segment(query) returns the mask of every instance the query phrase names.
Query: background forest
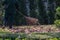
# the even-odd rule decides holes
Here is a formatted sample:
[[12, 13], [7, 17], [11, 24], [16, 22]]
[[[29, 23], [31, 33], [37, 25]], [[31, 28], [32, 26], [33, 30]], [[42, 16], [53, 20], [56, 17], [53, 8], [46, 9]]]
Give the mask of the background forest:
[[[35, 18], [38, 18], [39, 19], [39, 23], [42, 24], [46, 25], [47, 24], [54, 24], [55, 19], [56, 20], [59, 20], [60, 18], [60, 0], [17, 0], [17, 4], [15, 4], [17, 9], [23, 14], [23, 15], [28, 16]], [[26, 25], [26, 21], [22, 15], [18, 12], [16, 10], [16, 13], [14, 14], [15, 20], [14, 18], [15, 22], [14, 20], [14, 25]], [[5, 3], [3, 2], [7, 0], [0, 0], [0, 24], [2, 25], [4, 22], [3, 18], [4, 19], [5, 12], [4, 5]], [[6, 7], [8, 6], [6, 5], [5, 5]], [[9, 2], [10, 0], [7, 1]], [[9, 16], [8, 14], [7, 16]], [[12, 1], [13, 3], [13, 0]], [[10, 2], [10, 4], [11, 4], [11, 3]], [[9, 8], [8, 7], [8, 9], [9, 9]], [[14, 10], [15, 10], [15, 9], [14, 8]]]

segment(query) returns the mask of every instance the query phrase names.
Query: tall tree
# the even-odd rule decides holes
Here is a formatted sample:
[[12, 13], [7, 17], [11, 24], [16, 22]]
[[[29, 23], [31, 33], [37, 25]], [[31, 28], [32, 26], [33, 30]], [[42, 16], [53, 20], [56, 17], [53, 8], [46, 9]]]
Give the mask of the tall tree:
[[53, 0], [49, 0], [49, 12], [50, 20], [50, 24], [53, 24], [55, 19], [55, 3], [54, 5], [55, 1]]
[[41, 24], [46, 24], [47, 23], [46, 16], [47, 18], [45, 8], [44, 4], [42, 0], [38, 0], [39, 12], [39, 19]]
[[5, 9], [5, 16], [4, 21], [4, 25], [8, 25], [10, 27], [8, 28], [12, 28], [12, 26], [14, 22], [14, 16], [16, 12], [15, 6], [16, 0], [6, 0], [4, 1]]
[[37, 14], [35, 10], [36, 10], [36, 3], [35, 5], [36, 0], [29, 0], [30, 4], [30, 16], [36, 18]]
[[60, 0], [55, 0], [56, 2], [57, 7], [60, 6]]
[[[18, 5], [15, 6], [19, 6], [17, 8], [19, 12], [16, 13], [15, 21], [18, 26], [18, 24], [21, 25], [26, 25], [26, 21], [24, 17], [23, 15], [24, 15], [27, 16], [28, 16], [26, 5], [26, 1], [24, 0], [18, 0]], [[23, 14], [22, 16], [21, 14], [22, 14]], [[17, 15], [18, 15], [18, 16], [17, 17]], [[16, 18], [17, 18], [17, 19], [16, 20]]]

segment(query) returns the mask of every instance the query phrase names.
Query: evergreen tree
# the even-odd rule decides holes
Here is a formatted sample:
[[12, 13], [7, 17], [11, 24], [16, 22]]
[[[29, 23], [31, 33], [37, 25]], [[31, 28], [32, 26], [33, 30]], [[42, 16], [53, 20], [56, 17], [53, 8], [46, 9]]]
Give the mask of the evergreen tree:
[[[15, 6], [19, 6], [16, 8], [19, 12], [16, 13], [15, 16], [16, 16], [15, 18], [15, 21], [17, 25], [26, 25], [26, 21], [23, 15], [28, 16], [26, 6], [25, 4], [26, 4], [26, 1], [25, 0], [18, 0], [18, 5]], [[23, 14], [23, 15], [20, 14]], [[18, 15], [18, 16], [17, 16]], [[17, 18], [17, 19], [16, 18]], [[17, 20], [18, 19], [18, 20]]]
[[38, 0], [39, 12], [39, 20], [41, 24], [46, 24], [47, 23], [46, 16], [47, 18], [45, 8], [44, 4], [42, 0]]
[[54, 4], [54, 0], [49, 0], [49, 11], [50, 21], [49, 19], [51, 25], [52, 23], [53, 25], [55, 18], [55, 13]]
[[35, 10], [36, 10], [36, 3], [35, 5], [36, 0], [29, 0], [30, 4], [30, 16], [36, 18], [37, 14]]
[[11, 29], [14, 22], [14, 16], [16, 12], [15, 6], [16, 0], [5, 0], [4, 4], [5, 6], [5, 16], [4, 21], [4, 25], [8, 25]]

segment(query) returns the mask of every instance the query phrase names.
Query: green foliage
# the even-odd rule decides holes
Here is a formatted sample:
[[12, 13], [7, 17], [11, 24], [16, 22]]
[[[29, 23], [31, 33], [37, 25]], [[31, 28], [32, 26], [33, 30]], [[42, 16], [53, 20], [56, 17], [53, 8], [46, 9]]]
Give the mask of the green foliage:
[[56, 19], [54, 22], [57, 27], [60, 27], [60, 7], [57, 7], [56, 11], [56, 15], [55, 19]]
[[[41, 33], [41, 34], [37, 33], [36, 34], [35, 33], [32, 33], [32, 34], [25, 34], [25, 33], [6, 33], [6, 32], [2, 33], [0, 32], [0, 37], [2, 37], [3, 36], [4, 38], [8, 38], [6, 40], [9, 40], [10, 38], [12, 38], [12, 40], [15, 39], [15, 40], [37, 40], [42, 38], [42, 39], [46, 39], [46, 40], [60, 40], [60, 38], [54, 37], [53, 36], [49, 37], [49, 35], [52, 35], [52, 34], [47, 35], [48, 33]], [[55, 33], [53, 33], [55, 35]], [[52, 39], [51, 37], [53, 37]], [[59, 35], [60, 33], [58, 34]], [[20, 34], [20, 37], [19, 37]], [[57, 34], [57, 33], [56, 34]]]
[[60, 12], [60, 7], [59, 7], [55, 10], [58, 12]]
[[54, 22], [57, 27], [60, 27], [60, 20], [57, 20]]
[[56, 38], [50, 38], [52, 39], [48, 39], [51, 40], [59, 40]]
[[56, 19], [60, 19], [60, 8], [59, 6], [56, 10]]

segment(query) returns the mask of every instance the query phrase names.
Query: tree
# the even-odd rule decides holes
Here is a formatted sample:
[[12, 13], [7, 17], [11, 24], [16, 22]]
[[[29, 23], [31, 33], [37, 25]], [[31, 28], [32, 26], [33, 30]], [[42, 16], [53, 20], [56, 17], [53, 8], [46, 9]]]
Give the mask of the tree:
[[[16, 8], [17, 10], [15, 16], [15, 21], [16, 23], [14, 24], [19, 25], [26, 25], [26, 21], [24, 17], [24, 15], [27, 16], [28, 16], [27, 9], [26, 8], [26, 4], [25, 6], [26, 2], [25, 0], [18, 0], [17, 4], [18, 2], [18, 5], [16, 4], [17, 7]], [[21, 15], [22, 13], [23, 15]], [[19, 12], [18, 13], [18, 11], [19, 11]]]
[[16, 1], [17, 0], [6, 0], [4, 1], [5, 9], [5, 14], [4, 23], [5, 27], [7, 25], [10, 27], [8, 28], [12, 28], [12, 26], [14, 22], [14, 16], [16, 13], [15, 5]]
[[49, 6], [48, 11], [49, 9], [49, 14], [48, 14], [50, 18], [49, 22], [50, 20], [50, 24], [53, 24], [55, 19], [55, 10], [56, 8], [54, 3], [56, 2], [53, 0], [49, 0]]
[[37, 14], [35, 10], [36, 10], [36, 3], [35, 5], [36, 0], [29, 0], [30, 4], [30, 16], [36, 18]]
[[47, 24], [47, 22], [46, 17], [47, 19], [45, 8], [44, 4], [42, 0], [38, 0], [39, 12], [39, 17], [38, 17], [41, 24]]
[[3, 25], [3, 21], [4, 15], [4, 8], [3, 10], [4, 6], [2, 5], [4, 0], [0, 0], [0, 25]]
[[60, 6], [60, 0], [55, 0], [56, 2], [57, 7]]

